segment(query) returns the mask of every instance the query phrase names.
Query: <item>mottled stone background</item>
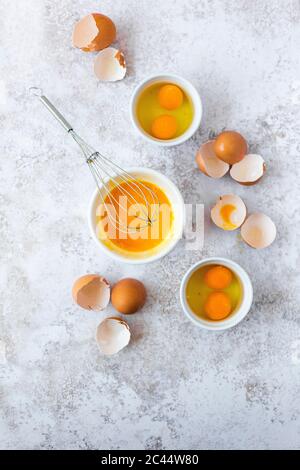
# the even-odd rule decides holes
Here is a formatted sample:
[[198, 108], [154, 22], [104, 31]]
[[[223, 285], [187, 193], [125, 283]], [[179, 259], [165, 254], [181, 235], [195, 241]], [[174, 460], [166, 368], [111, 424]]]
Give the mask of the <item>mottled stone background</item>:
[[[1, 150], [0, 165], [0, 299], [1, 447], [13, 449], [89, 448], [110, 449], [297, 448], [300, 442], [299, 208], [300, 54], [300, 1], [238, 0], [102, 0], [0, 0], [0, 34], [1, 56], [0, 95]], [[118, 264], [100, 253], [89, 235], [86, 219], [87, 207], [94, 185], [81, 155], [65, 133], [37, 101], [28, 98], [27, 91], [30, 85], [39, 85], [91, 143], [123, 165], [139, 163], [162, 171], [176, 183], [188, 203], [205, 202], [206, 212], [219, 194], [233, 192], [243, 197], [250, 211], [263, 210], [273, 218], [278, 228], [278, 239], [269, 249], [256, 252], [243, 244], [236, 233], [226, 234], [211, 225], [207, 216], [203, 252], [186, 251], [183, 240], [165, 260], [149, 266], [133, 267]], [[179, 304], [178, 291], [181, 278], [190, 265], [204, 256], [227, 256], [240, 263], [250, 274], [254, 284], [255, 298], [252, 310], [241, 324], [229, 331], [214, 333], [199, 330], [184, 317]], [[129, 99], [135, 85], [146, 76], [159, 71], [176, 72], [192, 80], [203, 97], [204, 113], [201, 129], [190, 141], [176, 148], [161, 149], [144, 142], [131, 127], [128, 110]], [[71, 287], [75, 278], [85, 273], [97, 271], [113, 281], [130, 274], [144, 281], [150, 294], [143, 312], [128, 319], [134, 335], [130, 347], [114, 358], [105, 358], [100, 355], [94, 340], [95, 329], [103, 315], [82, 311], [71, 301]], [[241, 187], [226, 177], [221, 181], [210, 180], [199, 173], [194, 162], [195, 151], [211, 132], [224, 127], [238, 129], [248, 138], [252, 151], [261, 153], [267, 162], [268, 174], [256, 187]], [[71, 48], [71, 35], [74, 22], [91, 11], [100, 11], [111, 16], [118, 26], [118, 43], [126, 55], [129, 70], [125, 81], [113, 84], [99, 83], [93, 75], [93, 56]], [[105, 314], [113, 313], [111, 306]]]

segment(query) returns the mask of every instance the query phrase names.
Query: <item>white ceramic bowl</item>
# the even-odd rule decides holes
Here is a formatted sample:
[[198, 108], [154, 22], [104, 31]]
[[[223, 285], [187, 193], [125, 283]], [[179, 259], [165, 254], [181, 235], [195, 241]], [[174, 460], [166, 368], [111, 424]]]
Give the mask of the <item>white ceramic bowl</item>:
[[[187, 271], [182, 280], [180, 290], [180, 299], [183, 310], [186, 315], [193, 323], [202, 328], [209, 330], [224, 330], [232, 327], [238, 324], [247, 314], [251, 306], [253, 298], [253, 290], [251, 281], [245, 270], [238, 264], [228, 259], [219, 257], [207, 258], [200, 261], [195, 264]], [[243, 289], [243, 295], [240, 303], [234, 311], [230, 315], [230, 316], [220, 321], [210, 321], [199, 317], [192, 311], [187, 302], [186, 295], [186, 289], [188, 281], [193, 273], [201, 266], [209, 265], [212, 264], [223, 265], [232, 270], [240, 281]]]
[[172, 235], [166, 239], [155, 249], [148, 253], [144, 253], [130, 254], [124, 250], [124, 252], [112, 250], [105, 242], [97, 236], [97, 227], [96, 212], [100, 202], [99, 188], [97, 188], [92, 195], [88, 211], [88, 223], [92, 237], [100, 249], [115, 260], [131, 264], [144, 264], [156, 261], [164, 256], [171, 251], [182, 237], [185, 217], [185, 213], [184, 202], [181, 194], [175, 184], [162, 174], [152, 169], [136, 167], [125, 169], [130, 174], [137, 178], [141, 178], [145, 181], [152, 182], [161, 188], [168, 197], [173, 209], [174, 219], [172, 231]]
[[[158, 144], [158, 145], [168, 147], [177, 145], [182, 143], [189, 139], [198, 129], [202, 118], [202, 104], [200, 96], [195, 87], [187, 80], [177, 75], [171, 74], [160, 74], [151, 76], [140, 83], [135, 89], [132, 96], [130, 104], [130, 114], [133, 125], [140, 135], [150, 142]], [[165, 140], [155, 138], [146, 132], [141, 126], [137, 117], [136, 109], [138, 98], [145, 88], [157, 82], [166, 82], [176, 84], [184, 90], [191, 100], [194, 108], [194, 115], [192, 123], [185, 133], [173, 139]]]

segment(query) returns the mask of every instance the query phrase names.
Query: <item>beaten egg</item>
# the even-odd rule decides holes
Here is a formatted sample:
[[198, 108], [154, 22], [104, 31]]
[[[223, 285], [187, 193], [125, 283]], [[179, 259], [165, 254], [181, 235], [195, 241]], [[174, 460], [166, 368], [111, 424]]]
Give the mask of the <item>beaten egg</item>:
[[[162, 243], [167, 241], [172, 234], [174, 215], [172, 206], [169, 199], [165, 193], [160, 187], [153, 183], [148, 181], [137, 180], [134, 184], [126, 182], [124, 182], [112, 188], [105, 198], [105, 204], [112, 204], [116, 213], [120, 216], [120, 206], [126, 207], [125, 203], [121, 202], [125, 192], [128, 196], [127, 201], [127, 220], [128, 226], [133, 226], [138, 229], [133, 233], [126, 233], [118, 228], [110, 231], [109, 220], [107, 216], [107, 211], [97, 213], [97, 225], [99, 228], [98, 235], [111, 250], [117, 252], [135, 254], [152, 252]], [[148, 202], [153, 209], [155, 215], [151, 224], [146, 227], [139, 228], [137, 224], [139, 219], [134, 210], [131, 210], [135, 205], [129, 197], [133, 197], [138, 204], [145, 205], [143, 194], [147, 197]], [[139, 193], [136, 187], [138, 184], [148, 187], [156, 195], [158, 204], [153, 206], [150, 193]]]

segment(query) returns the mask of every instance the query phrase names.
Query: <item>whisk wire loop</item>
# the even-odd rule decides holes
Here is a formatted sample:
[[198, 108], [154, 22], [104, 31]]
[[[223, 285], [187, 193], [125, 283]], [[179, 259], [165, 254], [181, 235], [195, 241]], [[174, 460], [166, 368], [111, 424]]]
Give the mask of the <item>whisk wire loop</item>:
[[[144, 182], [137, 179], [108, 158], [97, 151], [86, 142], [75, 132], [70, 124], [43, 93], [41, 89], [36, 87], [31, 87], [29, 91], [41, 101], [48, 110], [57, 120], [71, 136], [81, 149], [94, 179], [99, 192], [101, 202], [106, 210], [109, 222], [117, 231], [128, 233], [135, 233], [149, 227], [158, 219], [159, 205], [159, 199], [157, 194]], [[132, 226], [127, 222], [128, 207], [125, 208], [115, 197], [111, 192], [116, 186], [120, 194], [127, 198], [126, 202], [131, 202], [136, 205], [136, 219], [141, 222]], [[126, 213], [125, 222], [119, 216]], [[110, 204], [107, 204], [107, 198]]]

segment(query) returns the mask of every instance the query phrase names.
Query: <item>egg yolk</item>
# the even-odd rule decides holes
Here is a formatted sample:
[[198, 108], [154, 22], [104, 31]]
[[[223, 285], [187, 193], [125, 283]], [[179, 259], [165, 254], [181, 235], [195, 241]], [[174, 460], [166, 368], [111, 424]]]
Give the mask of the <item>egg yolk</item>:
[[160, 106], [166, 109], [171, 110], [178, 109], [176, 108], [180, 107], [183, 101], [183, 93], [181, 89], [177, 86], [175, 85], [169, 84], [161, 87], [158, 93], [158, 98]]
[[212, 292], [208, 297], [204, 305], [204, 309], [207, 316], [212, 320], [221, 320], [227, 317], [230, 313], [232, 308], [230, 298], [226, 293], [222, 292]]
[[151, 131], [153, 136], [159, 139], [170, 139], [175, 136], [177, 129], [177, 121], [175, 117], [170, 115], [161, 115], [156, 118], [152, 123]]
[[227, 227], [232, 228], [236, 225], [231, 222], [231, 217], [232, 213], [236, 210], [236, 207], [234, 205], [230, 204], [226, 204], [222, 206], [220, 210], [220, 214]]
[[224, 266], [215, 266], [207, 271], [204, 277], [205, 282], [207, 286], [213, 289], [224, 289], [230, 285], [232, 281], [233, 278], [232, 273], [229, 269]]

